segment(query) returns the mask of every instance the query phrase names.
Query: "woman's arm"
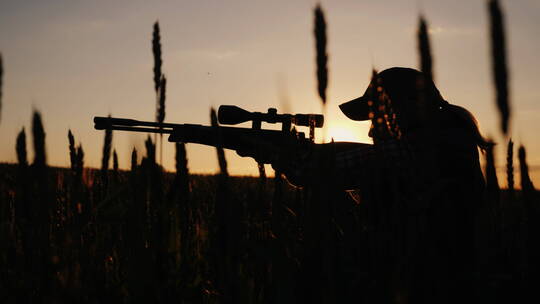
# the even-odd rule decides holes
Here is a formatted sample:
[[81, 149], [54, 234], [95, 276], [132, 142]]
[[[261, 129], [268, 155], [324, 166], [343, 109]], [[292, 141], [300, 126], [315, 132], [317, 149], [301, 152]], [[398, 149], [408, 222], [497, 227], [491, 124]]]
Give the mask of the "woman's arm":
[[315, 144], [309, 149], [300, 152], [294, 157], [289, 157], [284, 161], [276, 162], [273, 166], [276, 170], [285, 174], [289, 182], [296, 186], [311, 186], [324, 185], [333, 186], [344, 190], [357, 189], [366, 182], [367, 174], [378, 160], [373, 145], [360, 143], [339, 142], [324, 144]]

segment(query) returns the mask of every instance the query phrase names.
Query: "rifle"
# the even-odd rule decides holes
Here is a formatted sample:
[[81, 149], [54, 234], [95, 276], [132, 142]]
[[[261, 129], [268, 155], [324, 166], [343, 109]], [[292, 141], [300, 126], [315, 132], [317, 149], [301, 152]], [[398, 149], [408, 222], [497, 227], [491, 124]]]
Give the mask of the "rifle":
[[[94, 117], [95, 129], [100, 130], [106, 129], [150, 133], [169, 134], [168, 141], [173, 142], [193, 143], [219, 147], [234, 150], [242, 156], [249, 156], [255, 158], [258, 162], [267, 164], [271, 163], [275, 155], [271, 155], [274, 151], [264, 148], [268, 146], [286, 148], [307, 147], [313, 144], [315, 128], [321, 128], [324, 124], [324, 116], [319, 114], [278, 114], [276, 108], [270, 108], [267, 113], [255, 112], [250, 112], [233, 105], [221, 105], [218, 110], [218, 120], [220, 124], [229, 125], [234, 125], [245, 122], [252, 121], [252, 128], [214, 126], [206, 126], [194, 124], [179, 124], [142, 121], [131, 119], [107, 117]], [[281, 130], [271, 130], [261, 129], [261, 122], [274, 124], [281, 123]], [[291, 126], [305, 126], [310, 128], [309, 138], [306, 138], [304, 133], [295, 131]]]

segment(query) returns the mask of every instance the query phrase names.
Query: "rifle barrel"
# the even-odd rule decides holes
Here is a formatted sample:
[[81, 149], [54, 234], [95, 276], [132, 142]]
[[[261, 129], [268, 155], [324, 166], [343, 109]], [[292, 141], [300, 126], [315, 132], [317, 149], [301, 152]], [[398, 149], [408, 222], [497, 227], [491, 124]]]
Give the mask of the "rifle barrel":
[[180, 124], [166, 123], [151, 122], [147, 121], [142, 121], [131, 119], [120, 118], [108, 117], [94, 117], [95, 129], [104, 129], [121, 126], [128, 127], [126, 126], [133, 127], [144, 126], [148, 127], [163, 128], [172, 128], [180, 126]]
[[99, 130], [103, 130], [107, 129], [123, 131], [143, 132], [148, 133], [169, 134], [173, 133], [173, 129], [167, 128], [162, 129], [156, 128], [139, 127], [121, 126], [115, 126], [117, 125], [109, 126], [101, 126], [95, 125], [95, 129]]

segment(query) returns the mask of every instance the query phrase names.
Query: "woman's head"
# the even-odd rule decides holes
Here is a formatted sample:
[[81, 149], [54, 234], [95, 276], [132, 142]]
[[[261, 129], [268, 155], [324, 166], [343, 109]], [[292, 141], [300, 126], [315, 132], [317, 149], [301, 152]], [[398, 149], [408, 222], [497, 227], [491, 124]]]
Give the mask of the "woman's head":
[[340, 107], [344, 114], [348, 117], [354, 120], [366, 120], [373, 119], [379, 110], [383, 98], [388, 99], [393, 111], [396, 115], [399, 124], [402, 129], [408, 129], [424, 125], [429, 122], [431, 115], [435, 114], [438, 109], [447, 103], [442, 97], [432, 80], [423, 73], [411, 68], [394, 67], [383, 71], [374, 75], [369, 86], [363, 96], [343, 104]]
[[[481, 137], [476, 121], [471, 113], [462, 107], [448, 104], [441, 95], [432, 80], [422, 72], [410, 68], [394, 67], [374, 75], [369, 86], [362, 97], [360, 97], [339, 106], [346, 116], [354, 120], [371, 120], [374, 126], [381, 124], [381, 118], [395, 117], [395, 123], [403, 134], [419, 131], [435, 131], [440, 128], [450, 127], [450, 124], [458, 124], [460, 128], [468, 130], [477, 140], [480, 147], [484, 147], [487, 142]], [[384, 121], [383, 124], [390, 125]]]

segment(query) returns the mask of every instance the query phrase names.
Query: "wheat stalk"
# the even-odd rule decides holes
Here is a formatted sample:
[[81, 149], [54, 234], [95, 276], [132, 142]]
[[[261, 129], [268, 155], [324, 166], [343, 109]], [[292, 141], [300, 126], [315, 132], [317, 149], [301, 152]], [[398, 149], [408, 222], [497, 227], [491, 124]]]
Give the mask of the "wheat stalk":
[[16, 148], [18, 163], [22, 166], [27, 166], [28, 163], [27, 159], [26, 138], [25, 130], [23, 127], [22, 129], [19, 133], [16, 140]]
[[429, 38], [428, 31], [428, 26], [426, 21], [423, 16], [420, 16], [419, 22], [418, 37], [418, 47], [420, 58], [420, 64], [421, 70], [429, 79], [433, 79], [432, 64], [432, 58]]
[[217, 143], [216, 147], [218, 158], [219, 165], [220, 169], [220, 175], [224, 176], [228, 176], [227, 162], [225, 156], [223, 148], [222, 148], [220, 135], [218, 122], [215, 109], [211, 108], [211, 125], [215, 128], [217, 136]]
[[116, 150], [113, 150], [113, 169], [116, 174], [118, 171], [118, 166], [119, 168], [118, 162], [118, 158]]
[[[154, 85], [156, 93], [156, 121], [160, 123], [164, 122], [165, 114], [165, 102], [166, 80], [162, 72], [162, 53], [160, 31], [159, 23], [156, 21], [154, 24], [153, 32], [152, 47], [154, 59]], [[162, 163], [162, 134], [160, 134], [160, 163]], [[157, 133], [154, 138], [154, 140], [157, 144]]]
[[156, 93], [158, 92], [160, 85], [160, 80], [162, 75], [161, 68], [162, 65], [160, 35], [160, 29], [159, 24], [156, 20], [153, 27], [153, 32], [152, 47], [154, 58], [154, 66], [153, 70], [154, 74], [154, 84]]
[[47, 174], [45, 139], [45, 133], [40, 113], [34, 110], [32, 121], [32, 130], [34, 149], [34, 158], [31, 183], [33, 184], [33, 201], [30, 207], [33, 214], [32, 219], [32, 226], [28, 231], [33, 234], [34, 248], [33, 258], [34, 262], [32, 267], [36, 267], [36, 271], [40, 279], [41, 291], [48, 290], [51, 286], [52, 277], [51, 248], [50, 237], [51, 225], [51, 213], [53, 212], [52, 195], [50, 187], [50, 181]]
[[34, 148], [34, 165], [38, 167], [46, 167], [46, 161], [45, 138], [45, 134], [40, 113], [36, 111], [34, 111], [32, 123], [32, 128]]
[[74, 170], [76, 166], [77, 158], [77, 152], [76, 150], [74, 137], [70, 129], [68, 131], [68, 135], [69, 147], [70, 157], [71, 169]]
[[1, 122], [2, 110], [2, 101], [3, 89], [2, 91], [3, 83], [3, 62], [1, 52], [0, 54], [0, 120]]
[[189, 171], [187, 164], [187, 156], [185, 147], [185, 143], [178, 142], [175, 144], [176, 152], [175, 156], [176, 164], [176, 170], [177, 174], [184, 174], [188, 175]]
[[263, 163], [257, 163], [258, 166], [259, 176], [260, 183], [264, 183], [266, 180], [266, 175], [265, 168]]
[[107, 129], [105, 133], [103, 149], [102, 158], [102, 165], [101, 167], [102, 171], [106, 172], [108, 170], [109, 166], [111, 150], [112, 142], [112, 131], [111, 129]]
[[[166, 79], [164, 75], [162, 75], [160, 80], [160, 84], [158, 93], [159, 99], [157, 112], [157, 116], [156, 118], [159, 123], [163, 123], [165, 118], [165, 111], [166, 89]], [[163, 148], [162, 142], [163, 134], [160, 133], [160, 164], [162, 164], [162, 157], [163, 153], [162, 146]], [[162, 129], [162, 127], [159, 128]]]
[[507, 150], [507, 167], [506, 167], [508, 190], [512, 196], [514, 193], [514, 177], [513, 156], [513, 141], [510, 139], [508, 143]]
[[138, 160], [137, 151], [135, 147], [134, 147], [131, 154], [131, 171], [134, 172], [137, 167], [137, 158]]
[[225, 294], [229, 288], [230, 283], [235, 274], [234, 272], [230, 271], [231, 267], [230, 252], [232, 248], [234, 240], [231, 234], [231, 219], [232, 211], [230, 210], [231, 206], [229, 199], [229, 178], [228, 174], [227, 163], [222, 145], [222, 140], [218, 123], [216, 112], [212, 107], [210, 113], [211, 124], [215, 131], [214, 134], [216, 142], [216, 149], [220, 171], [218, 177], [215, 204], [215, 218], [217, 225], [217, 229], [215, 229], [214, 244], [212, 250], [217, 253], [217, 257], [214, 262], [214, 266], [216, 269], [216, 282], [217, 288], [221, 293]]
[[154, 164], [156, 160], [155, 153], [155, 144], [153, 143], [151, 138], [149, 134], [146, 141], [145, 140], [145, 145], [147, 154], [146, 158], [150, 163]]
[[505, 136], [508, 132], [508, 128], [510, 116], [510, 112], [508, 80], [509, 76], [506, 61], [506, 52], [503, 16], [497, 0], [490, 0], [488, 6], [490, 17], [492, 64], [494, 78], [494, 82], [496, 90], [496, 102], [501, 118], [501, 128]]
[[328, 57], [326, 47], [327, 49], [326, 23], [323, 11], [319, 3], [314, 10], [314, 31], [316, 46], [316, 57], [317, 71], [318, 89], [318, 93], [322, 101], [323, 105], [325, 105], [327, 99], [326, 94], [327, 85], [328, 81], [328, 70], [327, 65]]
[[84, 153], [83, 149], [82, 144], [79, 144], [76, 151], [76, 171], [77, 175], [79, 178], [82, 177], [82, 173], [84, 166]]
[[176, 171], [176, 175], [178, 183], [180, 187], [180, 194], [186, 201], [189, 191], [189, 172], [187, 156], [185, 147], [185, 143], [176, 142], [175, 146], [176, 150], [175, 154], [175, 158], [176, 164], [175, 163]]
[[113, 134], [111, 129], [106, 129], [105, 132], [103, 149], [102, 156], [102, 160], [101, 167], [102, 177], [104, 180], [106, 179], [107, 171], [109, 167], [110, 158], [112, 146], [112, 138]]
[[518, 152], [518, 157], [520, 165], [521, 186], [522, 190], [525, 194], [527, 194], [533, 191], [534, 191], [534, 186], [530, 178], [529, 174], [528, 165], [526, 161], [526, 151], [524, 147], [525, 146], [520, 146]]
[[497, 175], [496, 176], [495, 162], [493, 150], [493, 144], [491, 144], [486, 150], [486, 165], [485, 169], [486, 179], [486, 185], [488, 192], [498, 192], [500, 188], [499, 187]]
[[164, 75], [162, 75], [160, 81], [160, 83], [158, 91], [158, 95], [159, 99], [157, 112], [156, 121], [162, 124], [165, 118], [165, 110], [166, 90], [166, 79]]

